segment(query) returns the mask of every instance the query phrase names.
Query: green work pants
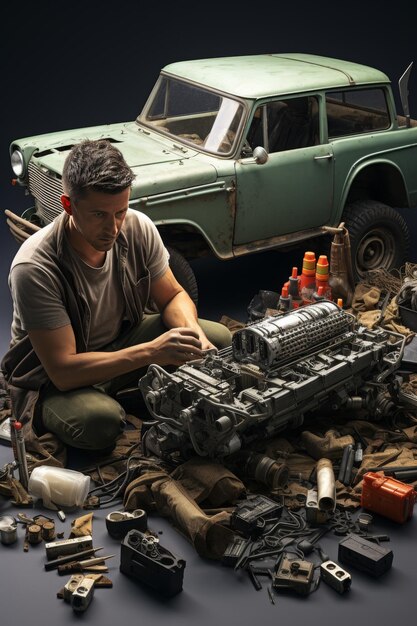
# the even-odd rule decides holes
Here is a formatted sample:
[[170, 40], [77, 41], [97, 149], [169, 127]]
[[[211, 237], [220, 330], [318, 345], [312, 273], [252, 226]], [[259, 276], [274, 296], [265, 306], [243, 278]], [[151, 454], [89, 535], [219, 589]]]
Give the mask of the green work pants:
[[[121, 405], [112, 397], [121, 389], [131, 386], [136, 386], [140, 377], [146, 373], [147, 366], [97, 385], [61, 392], [51, 385], [46, 391], [41, 401], [41, 413], [43, 426], [46, 430], [55, 434], [66, 444], [77, 448], [89, 450], [104, 450], [113, 446], [116, 439], [123, 429], [125, 413]], [[162, 321], [161, 316], [157, 315], [145, 315], [140, 325], [121, 335], [112, 343], [102, 349], [104, 351], [116, 351], [124, 348], [153, 340], [167, 330]], [[198, 321], [210, 341], [220, 349], [231, 345], [231, 336], [229, 330], [222, 324], [205, 320]]]

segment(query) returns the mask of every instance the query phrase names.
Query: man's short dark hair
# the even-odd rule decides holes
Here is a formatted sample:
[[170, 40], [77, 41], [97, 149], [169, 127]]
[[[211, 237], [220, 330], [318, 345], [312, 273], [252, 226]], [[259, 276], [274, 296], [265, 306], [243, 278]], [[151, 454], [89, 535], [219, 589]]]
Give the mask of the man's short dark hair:
[[86, 140], [73, 146], [65, 161], [63, 171], [63, 191], [74, 200], [80, 199], [90, 190], [112, 194], [119, 193], [131, 186], [135, 176], [131, 169], [127, 164], [121, 152], [107, 140]]

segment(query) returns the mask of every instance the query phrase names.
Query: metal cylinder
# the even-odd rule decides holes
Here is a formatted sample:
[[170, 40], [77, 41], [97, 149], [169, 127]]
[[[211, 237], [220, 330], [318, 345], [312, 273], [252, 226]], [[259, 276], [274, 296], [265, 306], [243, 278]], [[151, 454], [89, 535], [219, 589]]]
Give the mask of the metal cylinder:
[[9, 545], [15, 543], [17, 540], [17, 530], [16, 526], [7, 526], [9, 527], [4, 527], [0, 529], [0, 537], [1, 543], [5, 545]]
[[15, 518], [9, 515], [0, 516], [0, 537], [1, 543], [5, 545], [9, 545], [17, 541], [17, 526]]
[[278, 463], [273, 459], [261, 454], [249, 453], [246, 461], [245, 472], [248, 478], [253, 479], [266, 485], [274, 489], [285, 486], [287, 484], [289, 476], [289, 470], [287, 465], [283, 463]]
[[17, 526], [15, 518], [9, 515], [0, 516], [0, 537], [1, 543], [5, 545], [9, 545], [17, 541]]
[[336, 497], [335, 480], [332, 463], [329, 459], [323, 458], [318, 461], [316, 468], [318, 500], [318, 506], [320, 510], [326, 511], [330, 511], [334, 510], [336, 502]]
[[233, 426], [231, 419], [227, 416], [220, 416], [219, 418], [215, 420], [214, 424], [218, 432], [226, 432], [231, 430]]

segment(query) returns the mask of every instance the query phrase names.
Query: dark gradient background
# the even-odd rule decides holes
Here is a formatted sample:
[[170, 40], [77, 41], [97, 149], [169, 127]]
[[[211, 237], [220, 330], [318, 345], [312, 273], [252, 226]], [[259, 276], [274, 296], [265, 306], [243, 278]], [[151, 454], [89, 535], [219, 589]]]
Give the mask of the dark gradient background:
[[[174, 2], [167, 3], [121, 2], [108, 4], [96, 2], [35, 2], [28, 9], [22, 4], [3, 4], [0, 10], [1, 77], [0, 206], [19, 213], [31, 204], [21, 188], [12, 188], [8, 149], [12, 139], [72, 128], [125, 121], [136, 118], [162, 66], [174, 61], [219, 56], [280, 52], [303, 52], [343, 58], [379, 68], [396, 83], [410, 61], [416, 60], [417, 3], [409, 1], [397, 5], [377, 2], [273, 2], [244, 4], [235, 2]], [[371, 622], [383, 626], [415, 620], [415, 558], [416, 520], [400, 527], [378, 518], [376, 531], [389, 532], [394, 553], [394, 568], [377, 582], [355, 571], [352, 592], [345, 598], [323, 585], [308, 599], [280, 595], [272, 607], [264, 590], [257, 593], [246, 578], [199, 558], [186, 541], [166, 523], [156, 519], [151, 527], [164, 530], [165, 546], [187, 559], [183, 594], [166, 604], [118, 574], [118, 546], [112, 545], [104, 526], [105, 511], [95, 512], [95, 544], [117, 553], [109, 574], [116, 584], [114, 590], [99, 590], [85, 619], [102, 626], [118, 623], [169, 624], [281, 624], [363, 624]], [[65, 624], [76, 622], [71, 610], [53, 597], [63, 581], [53, 573], [43, 573], [43, 549], [32, 549], [29, 555], [22, 553], [22, 531], [19, 546], [0, 547], [0, 619], [2, 626], [21, 623], [37, 626], [45, 622]], [[302, 249], [298, 255], [261, 254], [230, 262], [200, 261], [193, 263], [200, 286], [200, 314], [217, 319], [222, 313], [244, 320], [249, 299], [261, 288], [278, 290], [293, 264], [300, 265]], [[7, 287], [8, 268], [18, 246], [9, 234], [2, 211], [0, 217], [0, 355], [7, 349], [11, 316], [10, 298]], [[417, 117], [417, 68], [410, 80], [411, 115]], [[404, 212], [411, 226], [413, 247], [409, 259], [416, 261], [415, 212]], [[332, 559], [337, 559], [337, 538], [332, 537], [323, 542]], [[0, 465], [11, 459], [9, 448], [0, 447]], [[8, 511], [8, 504], [0, 501], [0, 513]]]

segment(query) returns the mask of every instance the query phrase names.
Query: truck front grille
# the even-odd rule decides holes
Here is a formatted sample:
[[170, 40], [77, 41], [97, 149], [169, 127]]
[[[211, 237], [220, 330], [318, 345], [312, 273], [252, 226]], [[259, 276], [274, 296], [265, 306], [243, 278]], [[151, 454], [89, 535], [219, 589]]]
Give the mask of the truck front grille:
[[29, 164], [28, 168], [29, 182], [28, 186], [30, 193], [35, 197], [37, 212], [44, 225], [53, 221], [57, 215], [61, 213], [63, 209], [60, 201], [60, 197], [63, 192], [61, 179], [58, 175], [39, 166], [32, 160]]

